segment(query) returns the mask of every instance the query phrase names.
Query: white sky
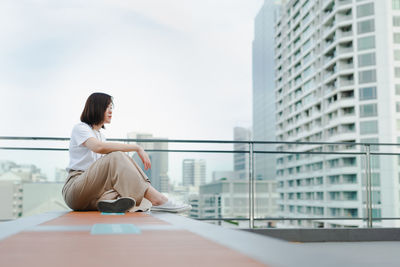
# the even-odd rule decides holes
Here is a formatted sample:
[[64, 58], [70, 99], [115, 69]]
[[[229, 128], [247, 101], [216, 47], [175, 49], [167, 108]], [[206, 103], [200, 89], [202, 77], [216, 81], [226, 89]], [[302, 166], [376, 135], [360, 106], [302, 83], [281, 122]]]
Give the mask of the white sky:
[[[251, 99], [252, 95], [251, 58], [254, 19], [263, 1], [259, 0], [139, 0], [131, 1], [113, 0], [79, 1], [75, 0], [43, 1], [10, 1], [0, 2], [0, 93], [2, 101], [0, 108], [3, 119], [0, 129], [0, 136], [50, 136], [69, 137], [73, 125], [78, 122], [85, 100], [92, 92], [99, 91], [106, 92], [114, 97], [115, 107], [113, 121], [104, 133], [108, 137], [126, 137], [127, 132], [147, 132], [172, 139], [232, 139], [234, 126], [251, 126]], [[181, 169], [181, 160], [173, 163]], [[223, 156], [231, 161], [232, 156]]]

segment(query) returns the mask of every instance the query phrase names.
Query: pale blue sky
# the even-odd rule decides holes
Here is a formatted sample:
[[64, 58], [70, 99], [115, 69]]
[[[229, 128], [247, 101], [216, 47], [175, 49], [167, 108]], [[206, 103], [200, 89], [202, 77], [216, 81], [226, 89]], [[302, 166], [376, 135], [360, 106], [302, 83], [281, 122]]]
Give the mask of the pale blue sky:
[[[0, 135], [27, 136], [69, 136], [73, 124], [77, 122], [87, 96], [94, 91], [104, 91], [114, 96], [116, 106], [112, 123], [105, 133], [107, 137], [125, 137], [128, 131], [145, 132], [173, 139], [232, 139], [234, 126], [251, 126], [251, 99], [252, 93], [251, 70], [251, 48], [253, 37], [253, 22], [263, 0], [210, 0], [84, 1], [6, 1], [0, 2], [0, 92], [3, 100], [0, 110], [3, 117]], [[226, 162], [220, 166], [229, 166], [230, 160]]]

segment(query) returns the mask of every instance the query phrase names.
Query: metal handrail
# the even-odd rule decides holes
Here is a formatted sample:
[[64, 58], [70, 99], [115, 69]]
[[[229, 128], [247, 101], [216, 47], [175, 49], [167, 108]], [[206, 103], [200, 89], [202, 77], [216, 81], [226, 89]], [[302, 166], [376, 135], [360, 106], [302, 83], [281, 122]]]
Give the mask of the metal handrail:
[[[362, 142], [308, 142], [286, 141], [271, 141], [249, 140], [207, 140], [185, 139], [142, 139], [120, 138], [107, 138], [107, 141], [132, 142], [157, 142], [180, 143], [222, 143], [232, 144], [239, 143], [243, 143], [247, 144], [251, 143], [256, 144], [288, 144], [311, 145], [357, 145], [361, 146], [366, 145], [389, 146], [400, 146], [400, 143], [384, 143]], [[17, 136], [0, 136], [0, 140], [22, 140], [61, 141], [68, 141], [71, 139], [67, 137], [41, 137]]]
[[[171, 139], [140, 139], [118, 138], [111, 138], [107, 141], [130, 142], [136, 142], [140, 143], [153, 142], [178, 143], [192, 143], [225, 144], [248, 144], [249, 150], [204, 150], [164, 149], [151, 149], [145, 150], [151, 152], [173, 152], [206, 153], [249, 153], [249, 218], [245, 219], [249, 221], [249, 227], [254, 229], [254, 220], [274, 220], [274, 218], [264, 219], [254, 217], [255, 184], [254, 173], [254, 155], [257, 154], [317, 154], [334, 155], [365, 155], [365, 161], [366, 165], [365, 172], [367, 183], [366, 187], [367, 195], [367, 218], [302, 218], [305, 220], [338, 220], [342, 219], [361, 220], [367, 220], [368, 227], [372, 227], [373, 220], [385, 220], [386, 218], [373, 218], [372, 213], [372, 192], [371, 169], [371, 155], [400, 155], [400, 153], [382, 152], [371, 152], [371, 146], [400, 146], [400, 143], [379, 143], [363, 142], [359, 143], [353, 142], [303, 142], [281, 141], [256, 141], [250, 140], [246, 141], [230, 140], [193, 140]], [[254, 146], [258, 144], [282, 144], [305, 145], [349, 145], [366, 147], [364, 152], [340, 152], [334, 151], [330, 152], [322, 151], [287, 151], [265, 150], [255, 150]], [[59, 137], [27, 137], [5, 136], [0, 136], [0, 140], [16, 140], [55, 141], [69, 141], [71, 138]], [[0, 147], [0, 150], [37, 150], [60, 151], [68, 151], [68, 148], [54, 148], [32, 147]], [[297, 220], [300, 218], [276, 218], [276, 220]], [[233, 218], [215, 218], [215, 220], [230, 220]], [[400, 220], [400, 218], [387, 218], [390, 219]]]

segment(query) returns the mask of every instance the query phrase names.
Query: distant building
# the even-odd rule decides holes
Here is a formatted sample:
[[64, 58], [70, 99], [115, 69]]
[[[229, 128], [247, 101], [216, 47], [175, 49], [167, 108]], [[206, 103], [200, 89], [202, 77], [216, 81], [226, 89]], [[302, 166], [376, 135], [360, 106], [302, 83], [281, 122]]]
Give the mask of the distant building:
[[212, 179], [213, 183], [214, 181], [223, 180], [221, 179], [226, 180], [239, 179], [239, 176], [237, 172], [233, 171], [213, 171], [212, 175]]
[[61, 191], [66, 177], [66, 171], [63, 169], [56, 169], [56, 173], [55, 177], [61, 182], [47, 182], [43, 180], [47, 179], [35, 165], [19, 165], [10, 161], [1, 161], [0, 164], [0, 214], [0, 220], [8, 220], [15, 219], [22, 216], [28, 216], [50, 211], [59, 210], [69, 210], [63, 199]]
[[67, 170], [66, 172], [65, 168], [55, 168], [54, 180], [57, 182], [64, 182], [66, 179], [68, 175]]
[[[144, 170], [144, 165], [139, 157], [136, 152], [133, 157], [151, 181], [153, 187], [161, 192], [169, 192], [168, 162], [168, 152], [158, 152], [146, 151], [148, 154], [151, 161], [151, 168], [147, 170]], [[168, 150], [168, 142], [138, 142], [138, 144], [146, 150]], [[163, 138], [153, 137], [153, 135], [148, 133], [140, 133], [132, 132], [127, 134], [127, 138], [132, 139], [168, 139]]]
[[9, 171], [13, 168], [17, 167], [17, 164], [14, 162], [6, 160], [0, 160], [0, 174], [2, 174]]
[[[234, 170], [238, 175], [240, 179], [244, 179], [248, 178], [249, 168], [249, 154], [247, 153], [234, 153]], [[247, 141], [251, 140], [251, 132], [249, 129], [241, 127], [235, 127], [234, 130], [234, 141]], [[235, 143], [234, 146], [234, 150], [241, 151], [248, 150], [249, 148], [248, 144], [244, 143]]]
[[18, 164], [9, 170], [21, 177], [22, 181], [25, 182], [35, 182], [46, 181], [47, 179], [46, 175], [41, 172], [41, 169], [36, 166], [32, 164]]
[[[253, 45], [253, 110], [253, 140], [258, 141], [276, 141], [275, 128], [275, 106], [274, 61], [275, 57], [274, 30], [274, 16], [278, 6], [271, 0], [266, 0], [255, 18], [255, 29]], [[275, 154], [262, 154], [258, 153], [255, 158], [255, 175], [256, 179], [276, 179]], [[263, 145], [259, 144], [254, 146], [256, 150], [275, 150], [276, 145]]]
[[[219, 218], [221, 217], [230, 218], [234, 217], [239, 218], [248, 218], [249, 214], [249, 193], [248, 195], [249, 183], [245, 180], [240, 179], [238, 180], [223, 180], [217, 181], [200, 186], [199, 194], [189, 196], [190, 203], [193, 207], [190, 213], [190, 217], [195, 218]], [[276, 203], [278, 196], [275, 189], [276, 185], [275, 181], [266, 180], [262, 181], [256, 181], [255, 216], [259, 218], [261, 217], [276, 216]]]
[[22, 184], [23, 191], [22, 212], [23, 216], [30, 216], [46, 212], [53, 211], [57, 211], [70, 210], [64, 201], [62, 194], [62, 190], [64, 183], [63, 181], [61, 182], [30, 182]]
[[14, 173], [9, 171], [0, 175], [0, 220], [10, 220], [15, 219], [22, 216], [23, 207], [22, 204], [23, 195], [22, 182], [22, 178]]
[[186, 186], [195, 186], [197, 187], [201, 185], [205, 184], [206, 178], [206, 164], [205, 160], [201, 159], [184, 159], [182, 165], [182, 173], [183, 185]]

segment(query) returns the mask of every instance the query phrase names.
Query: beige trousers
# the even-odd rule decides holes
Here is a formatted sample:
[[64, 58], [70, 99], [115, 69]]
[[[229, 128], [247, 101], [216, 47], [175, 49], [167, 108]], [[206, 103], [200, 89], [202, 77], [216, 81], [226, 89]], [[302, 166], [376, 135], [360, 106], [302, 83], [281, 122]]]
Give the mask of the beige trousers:
[[82, 211], [97, 210], [96, 204], [101, 199], [115, 199], [118, 197], [130, 197], [136, 200], [137, 206], [141, 203], [145, 193], [149, 186], [150, 182], [146, 175], [133, 159], [123, 152], [112, 152], [102, 157], [96, 161], [85, 171], [70, 171], [62, 191], [65, 202], [72, 209]]

